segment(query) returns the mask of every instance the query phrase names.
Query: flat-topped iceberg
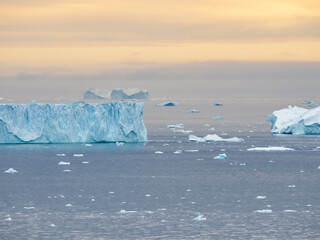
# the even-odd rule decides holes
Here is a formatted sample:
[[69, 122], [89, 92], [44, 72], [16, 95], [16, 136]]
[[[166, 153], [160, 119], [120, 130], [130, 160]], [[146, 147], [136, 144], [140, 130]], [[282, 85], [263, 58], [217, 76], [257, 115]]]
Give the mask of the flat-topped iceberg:
[[119, 102], [97, 103], [88, 104], [79, 101], [74, 103], [60, 104], [36, 103], [34, 102], [22, 104], [0, 104], [0, 143], [83, 143], [106, 142], [147, 142], [147, 133], [146, 128], [143, 122], [143, 116], [144, 104], [133, 102]]
[[136, 88], [123, 88], [103, 89], [92, 88], [90, 89], [84, 93], [84, 99], [148, 99], [148, 95], [149, 95], [148, 91], [146, 89]]
[[295, 107], [289, 106], [289, 107], [281, 110], [275, 111], [274, 110], [273, 114], [268, 115], [268, 119], [271, 123], [271, 132], [275, 133], [290, 134], [295, 134], [299, 135], [303, 134], [307, 134], [311, 135], [316, 134], [320, 134], [320, 106], [312, 109], [306, 109], [294, 106]]
[[209, 134], [204, 137], [198, 137], [194, 135], [189, 135], [189, 141], [192, 142], [244, 142], [244, 139], [236, 137], [228, 138], [222, 138], [216, 134]]

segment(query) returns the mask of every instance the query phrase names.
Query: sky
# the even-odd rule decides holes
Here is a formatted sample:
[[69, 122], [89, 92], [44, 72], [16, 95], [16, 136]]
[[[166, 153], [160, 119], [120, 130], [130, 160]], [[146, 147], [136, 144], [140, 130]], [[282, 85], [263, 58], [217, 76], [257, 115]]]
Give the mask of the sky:
[[[156, 86], [165, 91], [167, 85], [189, 86], [191, 92], [193, 80], [199, 80], [203, 84], [208, 84], [212, 87], [224, 85], [223, 89], [233, 94], [231, 90], [233, 84], [249, 87], [257, 84], [263, 88], [269, 86], [267, 80], [273, 80], [285, 86], [289, 84], [293, 90], [303, 88], [302, 81], [312, 88], [305, 87], [304, 93], [319, 96], [314, 90], [320, 84], [320, 1], [316, 0], [199, 0], [195, 1], [187, 0], [108, 0], [104, 1], [60, 0], [53, 1], [45, 0], [0, 0], [0, 96], [25, 95], [29, 97], [42, 95], [69, 94], [75, 97], [79, 96], [71, 88], [76, 85], [79, 92], [91, 87], [123, 87], [127, 86], [148, 87], [156, 91]], [[197, 94], [202, 95], [200, 87]], [[172, 95], [179, 94], [172, 91]]]

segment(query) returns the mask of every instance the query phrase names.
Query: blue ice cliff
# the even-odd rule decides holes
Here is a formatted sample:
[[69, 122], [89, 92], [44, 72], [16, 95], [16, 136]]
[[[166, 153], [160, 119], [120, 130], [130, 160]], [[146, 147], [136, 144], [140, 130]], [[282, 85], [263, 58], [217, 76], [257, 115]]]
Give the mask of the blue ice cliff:
[[312, 109], [307, 109], [296, 107], [289, 106], [288, 108], [272, 112], [273, 114], [268, 115], [268, 119], [271, 123], [271, 132], [276, 133], [288, 134], [305, 135], [303, 134], [309, 135], [313, 135], [320, 134], [320, 106]]
[[36, 103], [35, 102], [22, 104], [0, 104], [0, 143], [83, 143], [106, 142], [147, 142], [147, 131], [143, 121], [144, 104], [133, 102], [119, 102], [97, 103], [88, 104], [79, 101], [74, 103], [60, 104]]

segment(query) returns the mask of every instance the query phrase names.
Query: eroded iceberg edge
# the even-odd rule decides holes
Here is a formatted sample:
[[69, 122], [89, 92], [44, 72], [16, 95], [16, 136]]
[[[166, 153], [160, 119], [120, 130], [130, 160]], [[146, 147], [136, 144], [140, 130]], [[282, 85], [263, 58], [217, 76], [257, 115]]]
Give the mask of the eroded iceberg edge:
[[268, 115], [268, 119], [271, 123], [271, 132], [274, 133], [290, 134], [303, 135], [316, 135], [320, 134], [320, 106], [312, 109], [307, 109], [294, 106], [295, 107], [289, 106], [289, 107], [281, 110], [275, 111], [272, 114]]
[[72, 103], [62, 104], [36, 103], [35, 102], [20, 104], [0, 104], [0, 143], [83, 143], [106, 142], [147, 142], [147, 131], [143, 121], [144, 104], [133, 102], [118, 102], [96, 103], [87, 104], [81, 101]]

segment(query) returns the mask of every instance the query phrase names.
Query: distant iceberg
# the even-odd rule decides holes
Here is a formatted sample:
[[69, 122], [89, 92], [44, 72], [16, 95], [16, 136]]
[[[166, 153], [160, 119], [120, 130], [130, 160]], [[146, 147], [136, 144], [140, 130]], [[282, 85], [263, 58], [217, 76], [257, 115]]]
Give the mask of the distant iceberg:
[[4, 173], [13, 174], [18, 173], [18, 171], [12, 168], [7, 169], [9, 170], [4, 171]]
[[178, 106], [181, 104], [178, 102], [166, 102], [164, 103], [156, 104], [156, 106]]
[[227, 155], [224, 153], [218, 155], [213, 159], [219, 160], [223, 160], [227, 159]]
[[320, 134], [320, 106], [312, 109], [306, 109], [294, 106], [295, 107], [289, 106], [289, 107], [281, 110], [275, 111], [274, 110], [273, 114], [268, 115], [268, 119], [271, 123], [271, 132], [275, 133], [288, 134], [294, 134], [298, 135], [307, 134], [307, 135]]
[[226, 139], [222, 138], [216, 134], [209, 134], [204, 137], [203, 138], [192, 135], [189, 135], [189, 141], [194, 142], [222, 142], [220, 141], [229, 142], [244, 142], [244, 139], [235, 137], [229, 138]]
[[311, 101], [307, 99], [305, 99], [303, 103], [309, 105], [307, 106], [314, 108], [312, 107], [317, 107], [320, 105], [318, 103]]
[[294, 151], [294, 149], [290, 148], [282, 147], [270, 146], [268, 147], [256, 147], [247, 149], [247, 151], [269, 151], [267, 152], [274, 151]]
[[149, 95], [148, 91], [146, 89], [136, 88], [122, 88], [102, 89], [92, 88], [87, 91], [83, 94], [84, 99], [148, 99]]
[[68, 104], [28, 103], [22, 104], [0, 104], [0, 143], [66, 143], [111, 142], [147, 142], [147, 131], [143, 121], [143, 116], [144, 104], [133, 102], [120, 102], [98, 103], [87, 104], [81, 101]]

